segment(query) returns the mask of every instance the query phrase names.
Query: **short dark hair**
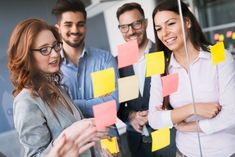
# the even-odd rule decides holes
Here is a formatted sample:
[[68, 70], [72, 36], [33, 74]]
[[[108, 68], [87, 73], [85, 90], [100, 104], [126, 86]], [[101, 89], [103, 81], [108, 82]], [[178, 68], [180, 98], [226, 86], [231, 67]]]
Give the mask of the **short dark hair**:
[[52, 10], [52, 14], [55, 15], [58, 21], [61, 19], [61, 15], [65, 12], [70, 11], [77, 12], [75, 11], [82, 12], [84, 16], [84, 20], [85, 19], [87, 18], [87, 14], [85, 8], [85, 6], [81, 0], [57, 0], [57, 2], [55, 6], [54, 6]]
[[136, 9], [140, 12], [144, 19], [145, 17], [145, 15], [143, 10], [140, 4], [133, 2], [131, 3], [126, 3], [124, 4], [120, 7], [118, 9], [116, 13], [116, 16], [119, 21], [119, 17], [122, 16], [120, 15], [127, 11], [130, 11]]

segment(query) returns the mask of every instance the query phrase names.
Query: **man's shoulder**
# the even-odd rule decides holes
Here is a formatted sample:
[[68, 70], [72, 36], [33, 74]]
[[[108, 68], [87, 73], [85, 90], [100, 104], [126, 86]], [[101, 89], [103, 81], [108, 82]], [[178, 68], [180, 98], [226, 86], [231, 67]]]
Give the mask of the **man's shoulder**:
[[114, 59], [113, 54], [112, 56], [111, 52], [108, 51], [103, 49], [92, 47], [87, 47], [86, 50], [89, 56], [96, 59], [97, 60], [107, 60]]
[[86, 47], [87, 52], [90, 54], [95, 54], [96, 56], [99, 55], [111, 55], [111, 52], [110, 52], [106, 50], [94, 47]]

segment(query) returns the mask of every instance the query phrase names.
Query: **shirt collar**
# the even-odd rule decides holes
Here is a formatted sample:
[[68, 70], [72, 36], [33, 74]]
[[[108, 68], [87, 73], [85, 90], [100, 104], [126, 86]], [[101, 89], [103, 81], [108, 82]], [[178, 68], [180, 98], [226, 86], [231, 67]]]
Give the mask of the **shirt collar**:
[[138, 62], [142, 61], [143, 59], [144, 61], [145, 55], [146, 54], [148, 54], [152, 46], [152, 43], [149, 39], [147, 45], [143, 54], [139, 59]]
[[[68, 64], [69, 62], [68, 58], [65, 57], [65, 52], [63, 48], [60, 52], [60, 54], [64, 64]], [[80, 59], [84, 57], [87, 52], [87, 50], [86, 46], [85, 46], [82, 51], [82, 53], [79, 58]]]
[[[201, 49], [200, 49], [198, 57], [197, 57], [193, 63], [194, 63], [199, 60], [202, 59], [210, 59], [210, 53], [207, 52]], [[175, 58], [172, 52], [171, 54], [170, 63], [169, 64], [169, 68], [174, 67], [176, 68], [181, 67], [180, 64], [179, 65]]]

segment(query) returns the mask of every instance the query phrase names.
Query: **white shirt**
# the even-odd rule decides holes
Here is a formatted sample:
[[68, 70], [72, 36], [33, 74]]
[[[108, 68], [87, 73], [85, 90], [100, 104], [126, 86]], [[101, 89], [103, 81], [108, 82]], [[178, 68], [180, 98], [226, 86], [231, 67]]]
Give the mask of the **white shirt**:
[[[212, 65], [211, 54], [204, 51], [200, 51], [198, 58], [191, 64], [190, 68], [195, 102], [218, 102], [222, 107], [222, 109], [216, 117], [211, 119], [203, 119], [200, 117], [191, 117], [186, 121], [192, 121], [199, 120], [199, 126], [203, 133], [200, 133], [200, 137], [202, 146], [202, 151], [203, 157], [228, 157], [235, 152], [235, 63], [230, 53], [226, 52], [226, 60], [218, 65]], [[156, 106], [162, 105], [163, 98], [162, 97], [162, 89], [160, 76], [153, 76], [151, 82], [150, 98], [149, 107], [149, 123], [152, 128], [157, 129], [167, 126], [172, 127], [173, 125], [171, 118], [171, 111], [157, 111]], [[186, 104], [192, 103], [191, 90], [190, 85], [189, 76], [185, 69], [180, 66], [172, 55], [168, 70], [170, 74], [177, 73], [179, 74], [179, 84], [178, 91], [170, 95], [170, 102], [173, 108], [181, 107]], [[197, 135], [197, 133], [189, 133], [177, 131], [176, 140], [177, 148], [184, 154], [189, 157], [200, 157]]]
[[137, 75], [139, 83], [139, 90], [142, 97], [143, 95], [144, 89], [145, 75], [146, 77], [145, 71], [146, 73], [146, 61], [145, 54], [148, 54], [150, 49], [152, 45], [151, 41], [149, 40], [144, 52], [144, 53], [139, 59], [137, 63], [133, 64], [133, 68], [134, 68], [135, 75]]

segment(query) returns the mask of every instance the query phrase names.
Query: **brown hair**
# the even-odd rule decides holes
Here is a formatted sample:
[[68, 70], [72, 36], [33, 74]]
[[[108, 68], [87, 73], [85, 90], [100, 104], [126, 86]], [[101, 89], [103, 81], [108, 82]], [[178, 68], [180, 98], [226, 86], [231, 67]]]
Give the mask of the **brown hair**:
[[130, 11], [136, 9], [140, 12], [144, 19], [145, 17], [145, 15], [143, 10], [140, 4], [133, 2], [131, 3], [126, 3], [120, 7], [118, 9], [116, 13], [116, 16], [119, 21], [119, 18], [121, 15], [122, 14], [126, 12], [126, 11]]
[[60, 71], [49, 76], [43, 73], [34, 66], [34, 60], [31, 49], [34, 42], [35, 37], [43, 30], [47, 30], [51, 31], [58, 42], [62, 41], [55, 27], [48, 25], [45, 21], [38, 19], [28, 19], [24, 20], [17, 24], [10, 38], [8, 49], [8, 66], [10, 73], [12, 82], [14, 86], [13, 93], [12, 91], [13, 96], [17, 96], [23, 88], [29, 89], [31, 96], [39, 96], [50, 105], [54, 105], [57, 101], [60, 94], [59, 90], [56, 86], [60, 86], [61, 76]]
[[74, 12], [81, 12], [83, 15], [85, 20], [87, 17], [87, 13], [85, 9], [85, 6], [81, 0], [57, 0], [57, 1], [51, 12], [52, 14], [56, 16], [58, 22], [59, 20], [60, 22], [62, 14], [65, 12], [71, 11]]
[[[181, 5], [183, 17], [184, 19], [188, 18], [191, 22], [191, 26], [192, 25], [189, 31], [189, 37], [195, 49], [200, 50], [201, 47], [204, 51], [205, 51], [209, 52], [208, 45], [210, 45], [210, 43], [205, 37], [199, 24], [197, 20], [193, 14], [185, 3], [181, 1]], [[175, 0], [163, 0], [156, 6], [152, 14], [152, 18], [154, 27], [155, 27], [154, 23], [154, 19], [156, 15], [159, 11], [171, 11], [179, 15], [179, 11], [178, 2]], [[165, 73], [162, 75], [167, 75], [168, 73], [168, 66], [170, 61], [171, 53], [172, 53], [160, 40], [157, 35], [156, 29], [154, 29], [155, 39], [157, 51], [164, 51], [165, 59], [166, 62], [165, 67]], [[169, 96], [165, 97], [164, 96], [163, 107], [164, 109], [169, 107]]]

